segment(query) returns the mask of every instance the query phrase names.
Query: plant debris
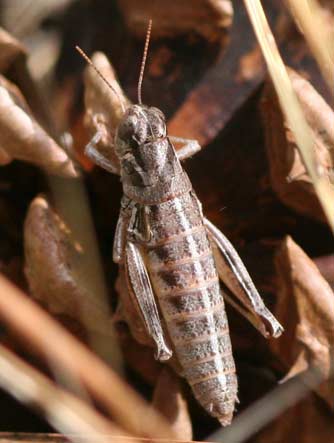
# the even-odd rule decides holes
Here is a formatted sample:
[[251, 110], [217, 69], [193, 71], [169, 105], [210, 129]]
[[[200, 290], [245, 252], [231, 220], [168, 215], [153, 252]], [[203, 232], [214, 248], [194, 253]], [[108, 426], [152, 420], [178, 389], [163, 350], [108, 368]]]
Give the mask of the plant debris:
[[17, 58], [21, 56], [26, 57], [26, 51], [22, 44], [18, 41], [11, 35], [2, 28], [0, 26], [0, 72], [6, 72], [9, 68]]
[[14, 158], [32, 163], [40, 167], [50, 174], [55, 174], [64, 177], [73, 178], [79, 176], [72, 161], [65, 152], [43, 129], [34, 118], [28, 106], [18, 88], [12, 83], [0, 75], [0, 158], [2, 165], [11, 162]]
[[180, 378], [176, 375], [168, 368], [164, 367], [162, 370], [155, 386], [152, 404], [168, 421], [178, 440], [192, 440], [192, 426], [187, 404], [182, 388], [182, 384]]
[[[262, 112], [266, 138], [266, 146], [269, 163], [271, 183], [273, 188], [282, 202], [299, 212], [320, 221], [325, 222], [325, 217], [318, 201], [312, 181], [307, 173], [296, 144], [295, 138], [284, 118], [272, 85], [268, 80], [263, 94], [262, 105]], [[309, 82], [291, 68], [289, 72], [294, 90], [303, 109], [306, 120], [312, 132], [315, 141], [313, 154], [319, 172], [327, 177], [334, 190], [334, 112]]]
[[233, 8], [230, 0], [195, 0], [191, 2], [184, 0], [173, 0], [169, 3], [167, 9], [165, 2], [160, 0], [153, 2], [149, 0], [143, 0], [139, 3], [132, 0], [118, 0], [118, 4], [128, 27], [134, 34], [142, 37], [145, 35], [148, 21], [152, 19], [155, 30], [155, 38], [160, 37], [173, 37], [183, 34], [191, 33], [195, 32], [212, 41], [224, 36], [224, 31], [231, 26], [233, 15]]
[[333, 350], [334, 336], [334, 293], [329, 284], [323, 277], [315, 264], [291, 238], [287, 237], [283, 242], [277, 254], [276, 263], [278, 278], [278, 302], [276, 308], [276, 314], [285, 327], [285, 333], [279, 340], [271, 342], [271, 346], [284, 366], [287, 373], [285, 380], [304, 371], [310, 367], [319, 370], [325, 381], [317, 388], [316, 392], [328, 405], [334, 412], [334, 381], [333, 374], [334, 354]]

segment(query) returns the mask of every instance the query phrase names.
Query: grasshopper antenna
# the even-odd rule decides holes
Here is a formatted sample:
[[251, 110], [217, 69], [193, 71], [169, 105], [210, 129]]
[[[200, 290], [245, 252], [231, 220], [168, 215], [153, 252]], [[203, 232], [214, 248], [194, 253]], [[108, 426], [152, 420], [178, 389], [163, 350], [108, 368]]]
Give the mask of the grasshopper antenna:
[[93, 63], [91, 59], [88, 56], [79, 46], [75, 46], [75, 48], [79, 53], [86, 61], [95, 71], [99, 76], [115, 94], [119, 100], [123, 113], [125, 112], [125, 108], [122, 100], [119, 93], [118, 92], [105, 77], [98, 69]]
[[152, 21], [150, 18], [149, 22], [146, 35], [146, 39], [144, 49], [143, 55], [140, 72], [138, 83], [138, 102], [141, 106], [142, 102], [141, 92], [142, 88], [142, 84], [144, 72], [147, 56], [152, 26]]

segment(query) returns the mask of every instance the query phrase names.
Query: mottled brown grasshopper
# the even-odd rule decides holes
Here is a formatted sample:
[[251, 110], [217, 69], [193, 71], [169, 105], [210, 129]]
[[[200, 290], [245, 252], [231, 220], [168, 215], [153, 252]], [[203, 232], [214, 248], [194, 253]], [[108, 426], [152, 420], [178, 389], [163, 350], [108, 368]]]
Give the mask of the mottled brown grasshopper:
[[[124, 269], [127, 293], [137, 311], [137, 321], [155, 346], [157, 359], [164, 362], [175, 356], [181, 369], [181, 375], [186, 378], [200, 404], [213, 416], [218, 418], [222, 425], [227, 425], [231, 422], [237, 398], [237, 381], [224, 303], [224, 298], [246, 317], [265, 336], [279, 337], [283, 329], [264, 304], [239, 256], [227, 238], [203, 215], [201, 205], [180, 162], [194, 154], [200, 148], [197, 142], [184, 140], [184, 146], [176, 152], [167, 133], [165, 117], [159, 109], [141, 104], [141, 87], [150, 33], [151, 24], [148, 30], [138, 88], [138, 104], [128, 106], [116, 131], [113, 147], [119, 160], [121, 178], [124, 194], [114, 240], [113, 259]], [[101, 136], [98, 132], [86, 148], [86, 155], [109, 172], [117, 173], [117, 165], [102, 155], [95, 146]], [[223, 293], [219, 283], [219, 277], [238, 300], [233, 300], [230, 295]], [[136, 337], [136, 325], [129, 323], [130, 329]], [[79, 51], [92, 64], [85, 54]]]

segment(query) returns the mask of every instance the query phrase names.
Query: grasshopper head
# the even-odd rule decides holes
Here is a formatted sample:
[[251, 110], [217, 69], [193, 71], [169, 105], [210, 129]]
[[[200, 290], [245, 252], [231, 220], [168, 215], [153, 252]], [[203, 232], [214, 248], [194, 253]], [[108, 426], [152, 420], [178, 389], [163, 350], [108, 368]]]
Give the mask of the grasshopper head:
[[148, 107], [141, 105], [133, 105], [127, 109], [118, 127], [116, 148], [121, 158], [124, 151], [134, 150], [143, 144], [155, 141], [166, 136], [166, 126], [164, 114], [159, 109], [152, 107]]

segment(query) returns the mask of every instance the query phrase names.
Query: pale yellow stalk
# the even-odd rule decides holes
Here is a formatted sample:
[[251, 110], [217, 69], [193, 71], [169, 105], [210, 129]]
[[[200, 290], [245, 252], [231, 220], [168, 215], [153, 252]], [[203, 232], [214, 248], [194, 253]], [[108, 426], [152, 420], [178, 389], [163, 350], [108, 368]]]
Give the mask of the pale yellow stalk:
[[334, 232], [334, 191], [330, 184], [329, 180], [320, 166], [316, 162], [314, 154], [314, 146], [315, 142], [310, 128], [307, 123], [300, 104], [293, 89], [287, 70], [280, 55], [273, 35], [269, 26], [260, 1], [258, 0], [244, 0], [245, 4], [264, 57], [282, 108], [284, 114], [288, 124], [295, 137], [298, 149], [307, 171], [313, 183], [317, 195], [332, 230]]
[[324, 18], [317, 0], [285, 0], [288, 7], [297, 25], [304, 36], [309, 46], [311, 51], [317, 62], [324, 78], [332, 94], [334, 94], [334, 24], [332, 28], [330, 25], [324, 22]]

